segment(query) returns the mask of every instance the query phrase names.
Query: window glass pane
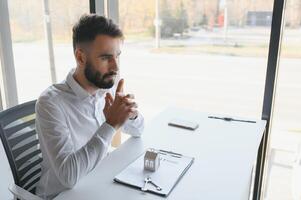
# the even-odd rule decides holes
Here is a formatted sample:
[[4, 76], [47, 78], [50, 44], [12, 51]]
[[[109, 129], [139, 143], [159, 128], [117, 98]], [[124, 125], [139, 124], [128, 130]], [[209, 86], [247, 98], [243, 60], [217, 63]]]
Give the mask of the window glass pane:
[[12, 0], [8, 1], [10, 20], [11, 32], [12, 36], [14, 60], [16, 76], [18, 97], [20, 103], [37, 98], [42, 91], [51, 83], [46, 42], [44, 34], [43, 1], [37, 0], [29, 0], [25, 2], [21, 0]]
[[300, 125], [301, 117], [301, 62], [301, 1], [288, 0], [286, 4], [285, 17], [285, 24], [283, 33], [277, 85], [276, 90], [276, 98], [274, 106], [273, 120], [267, 159], [267, 167], [265, 171], [265, 192], [264, 190], [265, 199], [274, 200], [290, 199], [294, 200], [301, 199], [301, 123]]
[[76, 64], [73, 53], [72, 40], [72, 28], [75, 22], [77, 22], [81, 15], [89, 13], [89, 0], [75, 0], [77, 1], [71, 0], [52, 0], [48, 2], [50, 5], [51, 21], [53, 37], [54, 53], [57, 78], [59, 82], [65, 79], [67, 75], [71, 68], [75, 68]]
[[50, 13], [50, 18], [44, 16], [44, 1], [38, 0], [27, 0], [26, 2], [21, 0], [9, 0], [9, 4], [10, 22], [12, 35], [14, 60], [16, 72], [17, 85], [19, 101], [20, 103], [34, 99], [35, 99], [52, 83], [51, 76], [49, 55], [49, 51], [46, 37], [45, 20], [50, 19], [53, 43], [55, 70], [56, 70], [57, 82], [59, 82], [63, 80], [70, 69], [76, 66], [73, 58], [72, 41], [72, 27], [81, 14], [89, 13], [89, 0], [83, 0], [74, 1], [68, 0], [54, 0], [48, 1]]
[[[262, 107], [265, 78], [273, 1], [246, 0], [242, 1], [234, 0], [222, 0], [218, 1], [206, 0], [160, 0], [157, 10], [156, 1], [140, 0], [123, 0], [119, 2], [120, 18], [120, 26], [124, 30], [126, 37], [124, 48], [121, 58], [121, 65], [122, 75], [125, 79], [125, 85], [129, 92], [135, 93], [141, 109], [148, 119], [168, 106], [175, 106], [184, 107], [205, 112], [245, 117], [260, 118]], [[156, 28], [155, 24], [159, 24], [161, 35], [156, 42]], [[159, 20], [156, 20], [156, 13], [159, 13]], [[160, 48], [156, 47], [159, 40]]]

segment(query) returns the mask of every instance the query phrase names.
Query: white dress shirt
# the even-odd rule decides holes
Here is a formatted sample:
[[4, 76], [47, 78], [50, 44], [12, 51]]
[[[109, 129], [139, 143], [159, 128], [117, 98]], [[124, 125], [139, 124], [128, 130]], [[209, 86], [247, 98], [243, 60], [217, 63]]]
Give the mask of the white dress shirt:
[[[109, 90], [99, 89], [95, 95], [91, 95], [78, 84], [73, 77], [74, 69], [72, 69], [63, 83], [52, 85], [40, 95], [36, 105], [36, 130], [38, 134], [43, 157], [41, 178], [37, 185], [37, 195], [45, 199], [51, 199], [61, 192], [74, 186], [80, 178], [89, 173], [104, 156], [106, 156], [113, 136], [115, 132], [114, 128], [105, 122], [105, 117], [103, 111], [105, 100], [105, 93], [110, 92], [114, 97], [115, 93], [116, 85]], [[140, 113], [135, 120], [127, 120], [122, 129], [122, 131], [136, 137], [140, 136], [143, 130], [144, 124], [144, 120]]]

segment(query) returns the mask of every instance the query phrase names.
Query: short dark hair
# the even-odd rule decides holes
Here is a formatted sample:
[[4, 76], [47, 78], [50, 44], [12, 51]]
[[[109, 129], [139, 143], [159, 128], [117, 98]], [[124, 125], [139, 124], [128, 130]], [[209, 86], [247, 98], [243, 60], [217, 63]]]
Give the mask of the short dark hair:
[[123, 34], [121, 30], [112, 20], [102, 16], [95, 14], [86, 14], [82, 16], [81, 16], [78, 22], [74, 25], [72, 30], [73, 32], [73, 50], [75, 51], [77, 44], [84, 42], [90, 42], [94, 41], [97, 35], [107, 35], [116, 38], [123, 38]]

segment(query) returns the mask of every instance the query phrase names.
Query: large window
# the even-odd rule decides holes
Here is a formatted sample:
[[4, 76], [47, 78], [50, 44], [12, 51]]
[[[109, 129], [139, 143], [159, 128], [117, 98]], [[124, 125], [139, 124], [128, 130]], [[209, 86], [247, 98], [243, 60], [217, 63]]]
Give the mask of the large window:
[[270, 200], [280, 200], [284, 199], [289, 200], [294, 200], [301, 199], [301, 123], [300, 125], [301, 117], [301, 62], [301, 0], [288, 0], [286, 4], [284, 27], [279, 66], [278, 79], [276, 90], [276, 95], [270, 139], [269, 147], [267, 151], [267, 164], [265, 177], [266, 177], [264, 194], [264, 198]]
[[119, 22], [126, 35], [125, 46], [121, 58], [121, 69], [126, 81], [126, 88], [136, 94], [140, 107], [147, 119], [169, 106], [178, 106], [206, 112], [245, 117], [260, 118], [261, 116], [270, 31], [273, 1], [246, 0], [242, 1], [230, 0], [216, 1], [208, 0], [162, 0], [156, 1], [142, 0], [119, 0]]
[[[13, 44], [13, 50], [15, 67], [19, 102], [20, 103], [38, 98], [42, 91], [52, 84], [51, 67], [55, 67], [57, 82], [62, 81], [70, 69], [76, 66], [73, 56], [72, 44], [71, 40], [72, 36], [71, 32], [72, 26], [82, 14], [89, 13], [89, 0], [77, 0], [79, 1], [63, 0], [59, 1], [53, 0], [49, 1], [33, 0], [28, 0], [25, 2], [21, 0], [9, 0], [9, 7], [10, 21]], [[50, 18], [50, 29], [48, 29], [51, 36], [46, 36], [46, 27], [45, 22], [49, 22]], [[49, 12], [45, 13], [45, 1], [49, 7]], [[49, 52], [53, 52], [54, 57], [50, 59]], [[53, 48], [48, 46], [48, 39], [52, 44]]]

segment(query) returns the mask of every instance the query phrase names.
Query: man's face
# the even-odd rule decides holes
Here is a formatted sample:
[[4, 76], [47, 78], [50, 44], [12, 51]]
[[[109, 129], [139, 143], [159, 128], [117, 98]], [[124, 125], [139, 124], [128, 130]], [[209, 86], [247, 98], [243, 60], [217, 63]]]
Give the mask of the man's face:
[[120, 50], [121, 38], [113, 38], [109, 36], [105, 35], [98, 35], [94, 41], [89, 45], [89, 48], [85, 67], [84, 72], [86, 79], [95, 86], [99, 88], [105, 89], [110, 88], [114, 85], [115, 80], [119, 70], [118, 63], [118, 59], [120, 54]]

